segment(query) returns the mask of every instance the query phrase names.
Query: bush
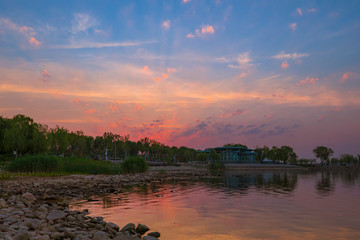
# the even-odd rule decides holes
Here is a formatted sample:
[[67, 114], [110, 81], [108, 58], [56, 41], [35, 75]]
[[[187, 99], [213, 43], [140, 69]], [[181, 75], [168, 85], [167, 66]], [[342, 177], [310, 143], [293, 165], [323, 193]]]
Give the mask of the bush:
[[212, 171], [216, 171], [223, 170], [225, 169], [224, 163], [218, 162], [213, 162], [209, 165], [209, 169]]
[[148, 166], [144, 158], [140, 156], [129, 156], [121, 165], [122, 169], [124, 173], [136, 173], [145, 172], [148, 170]]
[[88, 159], [84, 158], [66, 157], [65, 158], [54, 156], [26, 156], [15, 159], [8, 164], [7, 169], [12, 172], [33, 173], [47, 172], [48, 173], [69, 173], [98, 174], [121, 174], [121, 166], [117, 164], [111, 164], [110, 162], [98, 161]]

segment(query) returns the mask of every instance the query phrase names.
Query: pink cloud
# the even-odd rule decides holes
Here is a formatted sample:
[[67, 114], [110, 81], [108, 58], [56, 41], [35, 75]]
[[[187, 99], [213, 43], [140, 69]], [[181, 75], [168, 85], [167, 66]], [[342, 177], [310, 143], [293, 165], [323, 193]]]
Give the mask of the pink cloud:
[[293, 31], [295, 31], [297, 27], [297, 23], [290, 23], [289, 26]]
[[300, 16], [301, 14], [302, 16], [302, 10], [299, 8], [297, 8], [296, 10]]
[[156, 83], [157, 82], [164, 80], [168, 78], [168, 74], [164, 73], [163, 73], [161, 77], [157, 77], [153, 79]]
[[92, 114], [96, 112], [96, 110], [94, 109], [89, 109], [85, 112], [88, 114]]
[[144, 110], [143, 109], [143, 107], [137, 104], [134, 109], [136, 111]]
[[176, 68], [168, 68], [167, 71], [172, 73], [175, 72], [176, 72]]
[[201, 32], [204, 34], [209, 33], [210, 34], [214, 34], [215, 31], [214, 30], [213, 26], [209, 25], [205, 25], [207, 26], [202, 27]]
[[195, 35], [191, 33], [190, 33], [185, 36], [188, 38], [195, 38]]
[[40, 42], [33, 37], [30, 37], [29, 42], [31, 45], [35, 46], [39, 46], [40, 44]]
[[295, 84], [298, 85], [309, 85], [307, 84], [311, 85], [315, 83], [315, 82], [319, 80], [318, 78], [313, 78], [307, 77], [303, 80], [302, 80], [298, 83]]
[[115, 105], [110, 105], [109, 107], [111, 108], [109, 109], [116, 110], [119, 108]]
[[351, 73], [349, 72], [345, 72], [347, 73], [343, 74], [342, 79], [341, 77], [340, 83], [344, 83], [351, 75]]
[[162, 23], [162, 27], [166, 30], [169, 30], [170, 28], [170, 20], [167, 20]]
[[318, 11], [314, 8], [310, 9], [306, 12], [309, 13], [315, 12]]
[[142, 70], [142, 73], [146, 75], [151, 75], [152, 73], [149, 68], [148, 66], [144, 66]]
[[50, 76], [50, 75], [46, 69], [44, 69], [42, 73], [43, 78], [49, 78]]
[[187, 3], [191, 1], [192, 0], [182, 0], [183, 3]]
[[242, 73], [237, 77], [241, 78], [245, 77], [247, 74], [243, 72], [244, 73]]
[[283, 61], [281, 65], [282, 68], [285, 69], [289, 67], [289, 65], [287, 61]]

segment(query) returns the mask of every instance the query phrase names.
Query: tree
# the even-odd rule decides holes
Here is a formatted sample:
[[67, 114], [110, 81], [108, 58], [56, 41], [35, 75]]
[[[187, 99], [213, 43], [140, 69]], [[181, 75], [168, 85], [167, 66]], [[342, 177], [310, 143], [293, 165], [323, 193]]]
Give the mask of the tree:
[[333, 151], [331, 148], [328, 148], [324, 146], [318, 146], [314, 149], [313, 150], [314, 155], [315, 153], [315, 157], [320, 159], [322, 165], [325, 163], [323, 162], [328, 162], [330, 157], [331, 156], [332, 156], [334, 152]]
[[238, 143], [239, 144], [231, 143], [226, 143], [228, 144], [224, 144], [223, 147], [243, 147], [247, 149], [249, 148], [245, 145]]
[[220, 158], [221, 157], [219, 153], [217, 153], [215, 149], [210, 149], [210, 159], [215, 162], [219, 162]]
[[202, 152], [200, 154], [199, 152], [196, 156], [196, 160], [200, 162], [204, 162], [204, 164], [207, 160], [207, 154]]
[[256, 155], [256, 161], [260, 162], [261, 164], [262, 162], [267, 156], [269, 152], [269, 147], [265, 145], [262, 147], [258, 147], [255, 149]]

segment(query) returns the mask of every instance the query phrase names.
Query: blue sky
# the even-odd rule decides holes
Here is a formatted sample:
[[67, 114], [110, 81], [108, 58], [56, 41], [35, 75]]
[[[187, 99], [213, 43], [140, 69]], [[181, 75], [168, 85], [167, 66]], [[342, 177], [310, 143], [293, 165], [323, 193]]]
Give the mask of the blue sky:
[[89, 135], [101, 135], [105, 130], [129, 135], [135, 140], [147, 136], [172, 145], [199, 148], [218, 146], [230, 142], [240, 142], [251, 147], [266, 145], [291, 145], [301, 157], [311, 157], [313, 148], [320, 144], [334, 148], [336, 156], [343, 153], [359, 153], [360, 141], [360, 125], [357, 120], [360, 116], [360, 26], [360, 1], [195, 1], [155, 1], [0, 1], [0, 115], [10, 117], [20, 112], [52, 127], [57, 124], [73, 130], [82, 129]]

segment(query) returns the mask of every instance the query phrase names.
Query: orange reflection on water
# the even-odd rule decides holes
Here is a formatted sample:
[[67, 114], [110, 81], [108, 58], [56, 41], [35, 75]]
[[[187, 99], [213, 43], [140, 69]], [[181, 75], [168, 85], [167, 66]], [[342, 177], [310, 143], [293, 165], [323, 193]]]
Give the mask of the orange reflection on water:
[[106, 221], [114, 222], [121, 227], [130, 222], [146, 224], [152, 231], [159, 231], [161, 235], [160, 239], [178, 240], [183, 239], [232, 239], [360, 239], [360, 228], [358, 221], [360, 209], [356, 200], [360, 198], [359, 181], [359, 174], [355, 175], [351, 181], [342, 179], [341, 174], [326, 173], [308, 174], [286, 173], [271, 173], [249, 174], [230, 173], [222, 179], [212, 180], [205, 182], [193, 182], [170, 184], [150, 184], [145, 186], [137, 187], [123, 193], [109, 196], [105, 198], [99, 198], [100, 202], [88, 202], [74, 205], [73, 208], [78, 209], [88, 208], [92, 216], [103, 216]]

